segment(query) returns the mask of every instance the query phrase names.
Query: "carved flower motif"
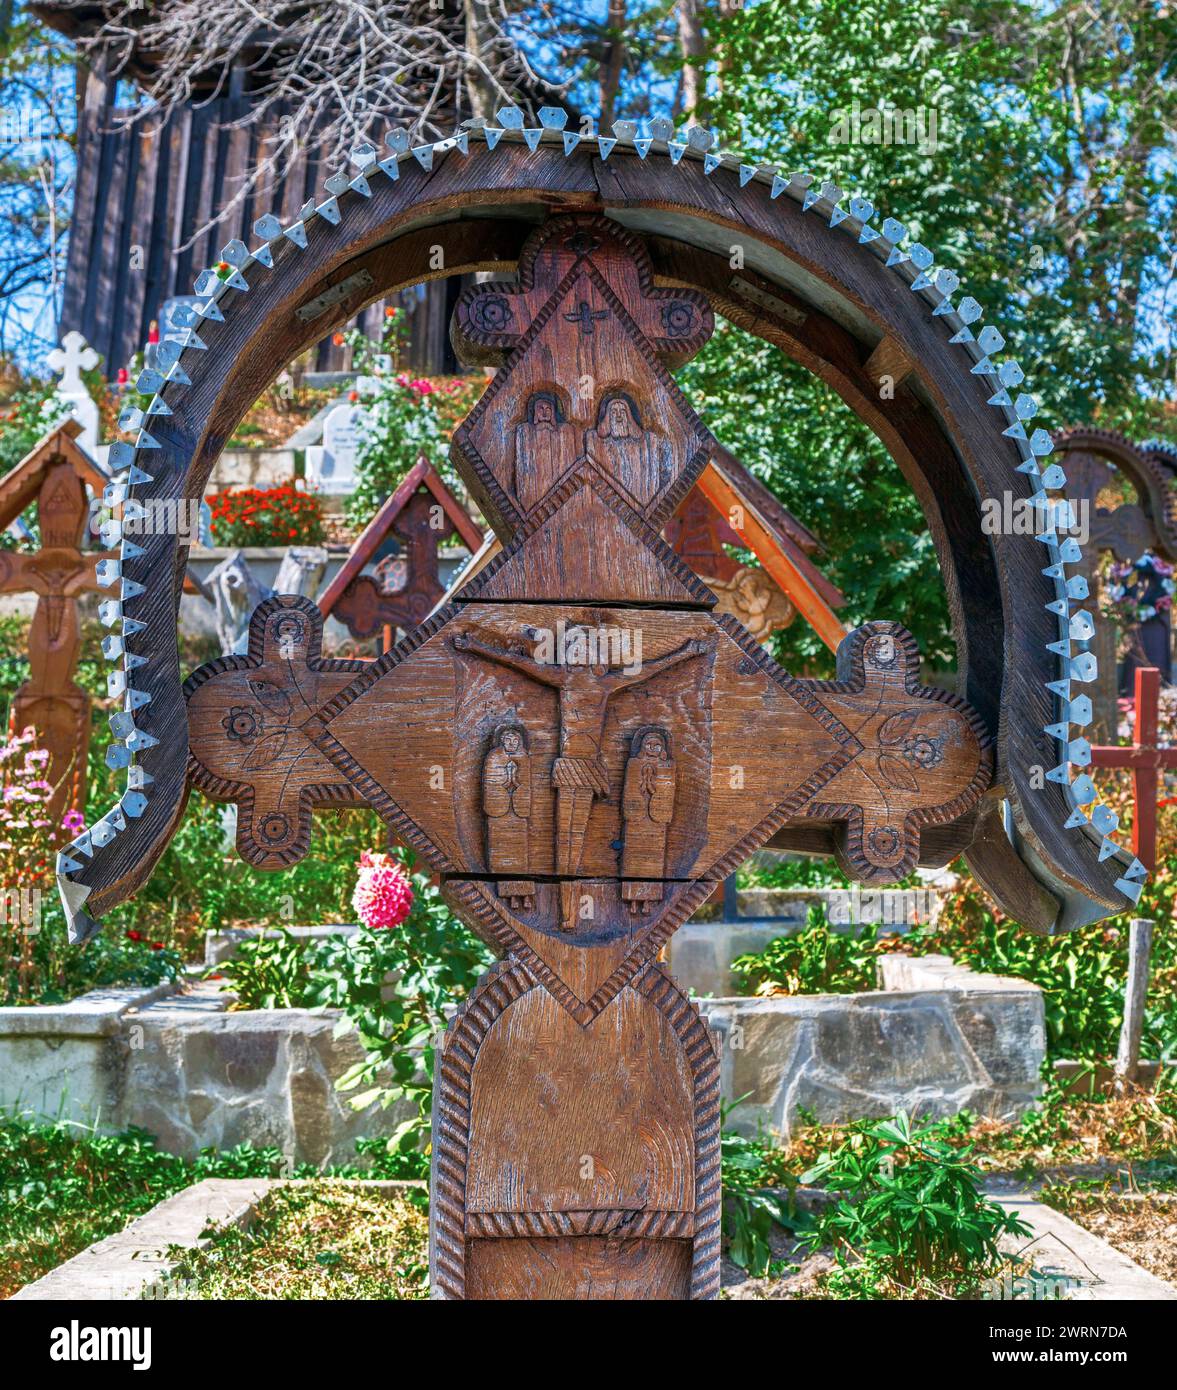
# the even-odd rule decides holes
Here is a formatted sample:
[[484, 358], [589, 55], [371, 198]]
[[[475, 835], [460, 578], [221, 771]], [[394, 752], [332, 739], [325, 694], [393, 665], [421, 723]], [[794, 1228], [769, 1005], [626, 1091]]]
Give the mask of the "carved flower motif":
[[943, 752], [940, 741], [923, 734], [917, 734], [905, 740], [903, 744], [903, 755], [908, 761], [927, 769], [939, 765], [943, 759]]
[[898, 831], [891, 827], [879, 827], [870, 832], [868, 836], [868, 844], [871, 851], [877, 858], [886, 860], [893, 858], [900, 845], [901, 841]]
[[512, 319], [512, 310], [505, 296], [499, 295], [485, 295], [474, 299], [471, 308], [471, 316], [475, 327], [483, 331], [493, 333], [503, 331]]
[[251, 707], [233, 706], [221, 722], [229, 739], [239, 741], [247, 745], [262, 732], [263, 720], [259, 713]]
[[682, 301], [673, 301], [662, 308], [662, 316], [665, 332], [668, 337], [675, 338], [689, 336], [694, 324], [694, 310], [690, 303]]
[[258, 827], [260, 838], [266, 843], [271, 845], [281, 843], [289, 837], [290, 831], [290, 824], [288, 818], [282, 813], [273, 812], [265, 816], [261, 821]]

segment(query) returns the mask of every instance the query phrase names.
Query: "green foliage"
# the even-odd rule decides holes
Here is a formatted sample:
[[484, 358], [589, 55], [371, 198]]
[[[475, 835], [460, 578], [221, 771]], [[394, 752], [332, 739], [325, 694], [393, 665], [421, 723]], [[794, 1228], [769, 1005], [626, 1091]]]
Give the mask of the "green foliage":
[[[713, 433], [803, 521], [819, 535], [825, 547], [820, 567], [846, 594], [847, 604], [839, 616], [851, 626], [875, 617], [900, 621], [914, 633], [928, 662], [950, 669], [955, 657], [936, 554], [919, 503], [898, 468], [876, 437], [827, 387], [772, 346], [721, 320], [709, 344], [676, 378]], [[833, 676], [832, 657], [808, 624], [798, 622], [773, 637], [773, 653], [793, 671]]]
[[444, 1005], [460, 1003], [492, 961], [488, 949], [453, 916], [438, 890], [421, 876], [415, 876], [413, 909], [403, 923], [393, 928], [362, 929], [350, 938], [328, 938], [316, 945], [307, 998], [312, 1004], [344, 1010], [343, 1028], [355, 1028], [366, 1055], [337, 1081], [339, 1090], [353, 1092], [350, 1103], [358, 1111], [377, 1104], [382, 1110], [403, 1097], [416, 1101], [417, 1117], [403, 1125], [387, 1147], [406, 1153], [423, 1146], [428, 1134], [436, 1033], [444, 1026]]
[[[459, 497], [465, 490], [448, 463], [448, 445], [454, 427], [467, 413], [479, 385], [477, 378], [453, 378], [443, 383], [401, 372], [376, 376], [378, 387], [362, 401], [368, 417], [357, 451], [357, 486], [345, 505], [348, 519], [355, 527], [364, 527], [422, 455], [438, 470]], [[380, 343], [374, 343], [356, 330], [346, 335], [357, 370], [371, 375], [376, 369], [376, 356], [384, 354], [398, 361], [407, 340], [408, 326], [404, 316], [393, 310]]]
[[[1092, 423], [1140, 437], [1172, 430], [1174, 341], [1166, 306], [1177, 256], [1177, 170], [1171, 143], [1177, 112], [1172, 19], [1163, 6], [1089, 6], [1074, 0], [1047, 7], [1014, 1], [762, 0], [708, 20], [705, 66], [714, 75], [698, 116], [720, 130], [722, 146], [834, 181], [876, 202], [875, 225], [893, 215], [952, 268], [1005, 334], [1050, 427]], [[890, 617], [910, 627], [933, 667], [954, 664], [935, 551], [915, 496], [879, 441], [824, 384], [768, 345], [722, 322], [710, 343], [679, 379], [714, 431], [827, 545], [821, 565], [847, 596], [846, 621]], [[774, 639], [774, 650], [793, 670], [827, 675], [832, 662], [806, 624], [797, 623]], [[927, 140], [871, 142], [870, 112], [922, 112]]]
[[908, 1288], [926, 1280], [948, 1285], [957, 1295], [968, 1290], [1001, 1262], [997, 1241], [1004, 1235], [1029, 1235], [1029, 1229], [1020, 1219], [985, 1197], [978, 1188], [979, 1170], [970, 1160], [971, 1148], [946, 1142], [960, 1128], [956, 1121], [942, 1121], [915, 1128], [903, 1111], [891, 1119], [851, 1124], [836, 1147], [823, 1153], [800, 1181], [823, 1184], [835, 1197], [810, 1229], [798, 1235], [813, 1248], [832, 1244], [841, 1267], [858, 1266], [853, 1279], [844, 1283], [843, 1292], [869, 1297], [890, 1283]]
[[[1140, 437], [1162, 424], [1161, 401], [1173, 397], [1173, 340], [1164, 323], [1164, 295], [1172, 280], [1177, 227], [1171, 216], [1177, 178], [1170, 145], [1177, 112], [1172, 16], [1160, 5], [1090, 7], [1079, 0], [1063, 0], [1047, 9], [1023, 0], [915, 0], [898, 7], [883, 0], [762, 0], [713, 25], [711, 57], [724, 65], [724, 82], [710, 91], [704, 112], [735, 144], [833, 179], [877, 201], [878, 217], [894, 215], [945, 264], [954, 266], [1005, 332], [1050, 420], [1057, 424], [1098, 423]], [[855, 103], [860, 111], [923, 111], [923, 140], [872, 140], [870, 125], [852, 121]]]
[[753, 1139], [726, 1128], [721, 1136], [721, 1165], [723, 1196], [723, 1228], [729, 1258], [753, 1277], [763, 1277], [776, 1272], [772, 1256], [771, 1235], [776, 1227], [796, 1232], [811, 1228], [812, 1218], [797, 1209], [792, 1195], [797, 1180], [783, 1165], [781, 1151], [761, 1135]]
[[806, 929], [771, 941], [762, 952], [737, 956], [730, 967], [742, 993], [763, 996], [861, 992], [876, 988], [876, 963], [879, 955], [895, 949], [895, 935], [880, 938], [875, 924], [845, 932], [832, 929], [826, 921], [824, 907], [813, 905], [808, 909]]
[[[36, 1278], [96, 1240], [122, 1230], [128, 1222], [173, 1193], [205, 1178], [310, 1177], [321, 1176], [313, 1164], [292, 1165], [277, 1148], [241, 1144], [227, 1151], [203, 1150], [193, 1162], [161, 1151], [152, 1136], [138, 1129], [104, 1136], [70, 1122], [40, 1123], [0, 1110], [0, 1205], [6, 1214], [0, 1239], [0, 1299]], [[334, 1177], [423, 1178], [428, 1169], [421, 1155], [388, 1155], [383, 1140], [357, 1141], [357, 1154], [365, 1163], [333, 1166], [327, 1174]]]
[[21, 965], [36, 983], [30, 993], [20, 994], [20, 975], [13, 969], [6, 969], [0, 982], [0, 1005], [62, 1003], [94, 989], [139, 987], [148, 988], [181, 978], [184, 964], [178, 951], [144, 940], [134, 940], [117, 933], [105, 933], [78, 947], [69, 947], [63, 940], [64, 927], [56, 932], [44, 927], [31, 938], [27, 962]]
[[237, 996], [238, 1006], [243, 1009], [301, 1008], [306, 1002], [309, 983], [309, 951], [284, 928], [279, 928], [276, 935], [261, 936], [241, 943], [230, 958], [216, 967], [215, 976], [224, 979], [223, 990], [232, 992]]
[[970, 885], [947, 905], [936, 928], [915, 930], [903, 942], [915, 954], [940, 953], [981, 973], [1009, 975], [1027, 980], [1043, 989], [1049, 1061], [1062, 1058], [1106, 1061], [1115, 1055], [1122, 1020], [1127, 971], [1128, 923], [1131, 916], [1153, 916], [1157, 920], [1150, 971], [1150, 984], [1141, 1054], [1148, 1058], [1174, 1055], [1177, 1045], [1177, 940], [1160, 925], [1169, 921], [1156, 895], [1170, 893], [1172, 868], [1164, 862], [1137, 909], [1116, 919], [1048, 938], [1034, 936], [1008, 919], [997, 919], [979, 890]]
[[362, 928], [351, 936], [337, 935], [299, 942], [287, 932], [243, 944], [234, 956], [215, 969], [245, 1008], [314, 1007], [342, 1010], [340, 1033], [355, 1029], [366, 1055], [337, 1081], [338, 1088], [349, 1093], [357, 1111], [376, 1105], [384, 1109], [406, 1096], [417, 1103], [418, 1117], [402, 1126], [388, 1146], [390, 1153], [408, 1154], [420, 1148], [427, 1134], [432, 1092], [433, 1038], [444, 1023], [443, 1006], [462, 1001], [492, 960], [487, 948], [454, 917], [438, 891], [424, 875], [414, 875], [414, 906], [404, 922], [393, 928]]
[[848, 888], [849, 881], [837, 866], [836, 862], [829, 858], [785, 855], [773, 855], [770, 862], [756, 856], [746, 862], [738, 871], [738, 887], [743, 888]]
[[[53, 393], [52, 387], [32, 382], [17, 390], [0, 405], [0, 476], [4, 476], [26, 457], [45, 434], [59, 423], [67, 413], [67, 408]], [[13, 548], [19, 542], [5, 527], [0, 533], [0, 548]], [[24, 518], [36, 538], [38, 522], [35, 509]]]

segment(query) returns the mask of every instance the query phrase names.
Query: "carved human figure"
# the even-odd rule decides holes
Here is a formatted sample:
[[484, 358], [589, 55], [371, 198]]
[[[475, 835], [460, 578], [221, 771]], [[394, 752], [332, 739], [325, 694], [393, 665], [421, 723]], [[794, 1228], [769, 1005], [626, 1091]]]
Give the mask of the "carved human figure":
[[484, 761], [482, 783], [482, 806], [486, 821], [486, 844], [487, 866], [490, 873], [506, 876], [509, 881], [499, 889], [511, 906], [526, 906], [534, 892], [512, 891], [534, 886], [524, 882], [531, 869], [529, 850], [529, 822], [532, 808], [531, 763], [523, 732], [515, 725], [503, 724], [495, 730], [495, 744]]
[[565, 419], [559, 398], [553, 392], [534, 393], [527, 401], [525, 421], [515, 428], [514, 486], [516, 494], [525, 511], [529, 511], [553, 486], [576, 460], [578, 451], [575, 427]]
[[670, 451], [667, 443], [643, 428], [637, 406], [627, 394], [616, 392], [605, 396], [600, 403], [596, 428], [585, 432], [584, 451], [612, 480], [621, 485], [641, 506], [650, 502], [663, 487], [670, 471]]
[[774, 631], [790, 626], [795, 617], [795, 607], [784, 593], [766, 579], [764, 571], [750, 566], [740, 566], [731, 579], [726, 580], [706, 575], [706, 581], [719, 597], [718, 611], [732, 613], [757, 640], [764, 640]]
[[[614, 669], [601, 662], [588, 665], [560, 665], [542, 662], [531, 656], [496, 649], [463, 632], [452, 638], [454, 648], [482, 657], [559, 692], [559, 753], [552, 766], [552, 783], [556, 791], [555, 868], [558, 875], [571, 878], [578, 873], [593, 799], [609, 794], [608, 776], [600, 755], [608, 702], [616, 692], [645, 682], [676, 664], [706, 652], [707, 644], [694, 638], [667, 655], [631, 668]], [[561, 887], [561, 928], [570, 931], [574, 925], [575, 885], [564, 883]]]
[[659, 901], [663, 895], [661, 880], [665, 877], [667, 840], [674, 807], [676, 774], [668, 731], [658, 727], [644, 727], [634, 734], [625, 769], [622, 800], [623, 846], [621, 859], [622, 895], [633, 915], [646, 914], [650, 901]]

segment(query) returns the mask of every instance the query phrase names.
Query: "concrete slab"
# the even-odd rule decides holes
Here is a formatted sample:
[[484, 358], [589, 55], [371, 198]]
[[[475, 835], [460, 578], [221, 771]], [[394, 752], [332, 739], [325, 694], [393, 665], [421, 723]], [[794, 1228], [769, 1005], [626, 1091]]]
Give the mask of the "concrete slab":
[[1177, 1289], [1152, 1274], [1100, 1238], [1036, 1199], [1034, 1193], [989, 1189], [990, 1196], [1031, 1226], [1032, 1235], [1003, 1242], [1003, 1250], [1030, 1258], [1037, 1271], [1066, 1282], [1064, 1297], [1072, 1301], [1115, 1301], [1122, 1300], [1177, 1301]]

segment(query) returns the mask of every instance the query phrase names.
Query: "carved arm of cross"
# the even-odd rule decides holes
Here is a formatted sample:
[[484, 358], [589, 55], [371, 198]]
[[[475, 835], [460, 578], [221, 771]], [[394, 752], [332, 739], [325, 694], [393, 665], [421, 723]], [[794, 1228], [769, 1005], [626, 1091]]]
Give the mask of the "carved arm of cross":
[[322, 617], [310, 599], [279, 595], [262, 602], [251, 617], [248, 655], [221, 658], [198, 669], [185, 684], [189, 715], [192, 781], [212, 799], [238, 803], [237, 846], [242, 857], [259, 868], [280, 869], [302, 858], [309, 846], [313, 806], [363, 801], [349, 780], [314, 747], [305, 728], [326, 703], [371, 663], [321, 658]]
[[945, 691], [919, 685], [919, 649], [909, 632], [893, 622], [872, 622], [850, 633], [838, 647], [838, 681], [804, 683], [853, 733], [862, 748], [852, 762], [829, 781], [802, 812], [803, 817], [839, 821], [838, 858], [848, 874], [865, 882], [896, 882], [914, 869], [919, 855], [920, 827], [954, 820], [973, 804], [992, 778], [992, 745], [981, 720], [964, 701]]

